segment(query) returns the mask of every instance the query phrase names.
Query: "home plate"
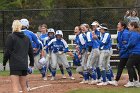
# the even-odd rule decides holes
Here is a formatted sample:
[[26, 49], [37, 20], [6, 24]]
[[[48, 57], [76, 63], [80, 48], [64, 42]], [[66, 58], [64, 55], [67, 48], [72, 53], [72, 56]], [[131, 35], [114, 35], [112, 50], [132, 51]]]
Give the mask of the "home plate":
[[[47, 84], [49, 85], [44, 85], [36, 87], [30, 88], [29, 91], [41, 88], [49, 86], [51, 86], [51, 84]], [[18, 91], [21, 93], [23, 91]]]

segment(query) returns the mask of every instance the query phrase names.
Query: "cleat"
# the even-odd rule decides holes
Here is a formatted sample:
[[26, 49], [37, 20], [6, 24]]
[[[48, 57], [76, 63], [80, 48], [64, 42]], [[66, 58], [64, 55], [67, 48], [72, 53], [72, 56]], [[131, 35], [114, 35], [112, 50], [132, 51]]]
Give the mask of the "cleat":
[[97, 83], [101, 83], [103, 81], [101, 79], [97, 79], [96, 81]]
[[71, 80], [75, 80], [75, 78], [71, 76], [70, 78]]
[[68, 78], [64, 75], [62, 75], [62, 79], [65, 79]]
[[116, 81], [108, 81], [109, 84], [116, 86], [118, 86], [118, 82]]
[[30, 87], [27, 87], [27, 91], [30, 91]]
[[51, 81], [55, 80], [55, 77], [53, 77], [50, 79]]
[[91, 82], [87, 83], [92, 85], [94, 84], [97, 84], [97, 80], [91, 80]]
[[99, 86], [105, 86], [109, 84], [106, 82], [102, 82], [97, 84]]
[[46, 81], [48, 79], [45, 77], [43, 77], [43, 80]]
[[135, 81], [133, 82], [135, 87], [140, 87], [140, 82], [139, 81]]

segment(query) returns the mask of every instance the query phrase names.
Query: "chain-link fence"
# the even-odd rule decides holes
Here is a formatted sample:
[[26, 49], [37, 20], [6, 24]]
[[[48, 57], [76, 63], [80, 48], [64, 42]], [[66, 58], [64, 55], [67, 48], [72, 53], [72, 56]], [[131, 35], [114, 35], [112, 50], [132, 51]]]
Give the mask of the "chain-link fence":
[[[97, 21], [100, 23], [106, 23], [108, 26], [110, 33], [116, 33], [115, 29], [118, 22], [118, 21], [123, 20], [124, 15], [127, 9], [132, 9], [130, 8], [105, 8], [99, 7], [101, 8], [87, 8], [89, 9], [84, 8], [80, 8], [60, 9], [54, 9], [50, 10], [42, 9], [21, 10], [10, 10], [0, 11], [0, 63], [2, 63], [3, 53], [4, 45], [6, 38], [9, 33], [11, 33], [11, 27], [13, 20], [17, 19], [26, 18], [30, 21], [30, 27], [29, 29], [34, 32], [36, 32], [38, 31], [38, 27], [40, 24], [44, 24], [44, 23], [48, 25], [48, 28], [54, 28], [55, 30], [59, 29], [63, 30], [64, 34], [64, 37], [69, 44], [70, 42], [68, 39], [68, 35], [69, 35], [73, 34], [73, 30], [75, 26], [79, 25], [82, 23], [86, 23], [90, 24], [94, 21], [96, 20]], [[140, 11], [140, 7], [137, 7], [138, 12]]]

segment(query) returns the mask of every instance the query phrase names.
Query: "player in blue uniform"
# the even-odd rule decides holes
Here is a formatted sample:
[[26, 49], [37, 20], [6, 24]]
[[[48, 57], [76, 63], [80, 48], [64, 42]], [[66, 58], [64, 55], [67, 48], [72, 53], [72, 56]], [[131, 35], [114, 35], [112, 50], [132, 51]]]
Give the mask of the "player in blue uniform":
[[55, 36], [57, 37], [53, 39], [45, 46], [47, 47], [51, 47], [52, 48], [51, 57], [52, 63], [51, 64], [52, 72], [52, 76], [51, 80], [54, 80], [55, 79], [56, 71], [57, 64], [58, 58], [62, 63], [63, 65], [66, 69], [69, 75], [70, 79], [75, 79], [72, 75], [72, 73], [66, 57], [66, 54], [65, 53], [69, 51], [68, 48], [68, 46], [66, 42], [63, 38], [63, 34], [61, 30], [57, 30]]

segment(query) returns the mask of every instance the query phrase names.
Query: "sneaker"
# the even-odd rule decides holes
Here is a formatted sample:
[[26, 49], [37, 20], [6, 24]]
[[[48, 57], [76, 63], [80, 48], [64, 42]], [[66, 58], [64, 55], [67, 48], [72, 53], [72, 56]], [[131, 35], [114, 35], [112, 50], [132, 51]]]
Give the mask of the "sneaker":
[[109, 83], [105, 82], [101, 82], [101, 83], [96, 84], [99, 86], [105, 86]]
[[68, 78], [64, 75], [62, 75], [62, 79], [65, 79]]
[[133, 82], [135, 87], [140, 87], [140, 82], [139, 81], [135, 81]]
[[89, 80], [84, 80], [84, 79], [79, 83], [82, 84], [88, 84], [89, 82]]
[[51, 81], [55, 80], [55, 77], [53, 77], [50, 79]]
[[118, 86], [118, 82], [116, 81], [108, 81], [109, 84], [116, 86]]
[[101, 83], [103, 81], [101, 79], [97, 79], [96, 81], [97, 83]]
[[27, 87], [27, 91], [30, 91], [30, 87]]
[[44, 79], [46, 82], [47, 78], [48, 77], [43, 77], [43, 81]]
[[87, 84], [97, 84], [97, 80], [90, 80], [92, 81]]
[[134, 82], [130, 82], [130, 81], [125, 85], [123, 86], [127, 87], [134, 87]]
[[71, 76], [70, 78], [71, 80], [75, 80], [75, 78]]

